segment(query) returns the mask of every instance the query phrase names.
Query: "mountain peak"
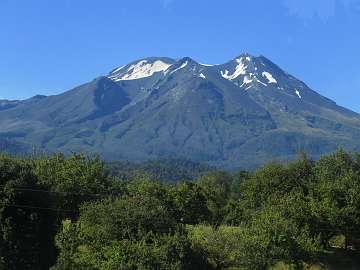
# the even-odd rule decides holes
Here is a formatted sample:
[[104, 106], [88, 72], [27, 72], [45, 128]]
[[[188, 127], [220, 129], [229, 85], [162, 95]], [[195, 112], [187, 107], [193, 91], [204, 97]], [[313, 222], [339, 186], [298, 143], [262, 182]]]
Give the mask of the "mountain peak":
[[[248, 53], [243, 53], [229, 62], [219, 67], [219, 70], [222, 77], [234, 83], [240, 87], [243, 87], [247, 90], [254, 86], [258, 88], [270, 86], [275, 86], [280, 89], [283, 89], [278, 83], [283, 79], [289, 78], [289, 76], [275, 64], [265, 57], [263, 56], [254, 56]], [[296, 96], [300, 98], [297, 94]]]
[[239, 60], [237, 61], [244, 60], [249, 61], [249, 63], [252, 59], [256, 58], [256, 57], [248, 53], [243, 53], [241, 54], [234, 59], [232, 60], [234, 61]]
[[178, 62], [183, 63], [185, 62], [198, 64], [195, 60], [190, 57], [185, 57], [181, 58]]
[[229, 80], [234, 80], [240, 76], [244, 77], [247, 73], [251, 75], [252, 68], [253, 69], [257, 70], [257, 67], [251, 67], [253, 62], [254, 57], [249, 54], [241, 54], [241, 55], [232, 60], [226, 64], [222, 65], [223, 69], [220, 70], [222, 77]]
[[224, 64], [216, 65], [209, 65], [201, 64], [189, 57], [184, 57], [176, 60], [165, 57], [150, 57], [137, 60], [126, 65], [115, 69], [106, 77], [114, 82], [138, 80], [143, 84], [143, 79], [150, 78], [148, 88], [152, 88], [154, 83], [164, 76], [169, 76], [175, 74], [179, 75], [183, 78], [199, 77], [206, 80], [222, 78], [231, 82], [241, 89], [253, 92], [257, 92], [264, 89], [274, 89], [274, 95], [283, 94], [290, 95], [298, 100], [311, 102], [312, 95], [308, 87], [302, 82], [284, 71], [278, 66], [267, 58], [261, 55], [255, 56], [249, 53], [243, 53], [235, 58]]
[[149, 77], [158, 72], [164, 71], [168, 69], [174, 62], [174, 60], [170, 58], [160, 57], [159, 58], [155, 57], [151, 57], [149, 58], [141, 59], [131, 63], [125, 66], [122, 66], [113, 70], [108, 77], [114, 81], [131, 80], [139, 79]]
[[198, 63], [188, 56], [177, 60], [158, 57], [144, 58], [113, 70], [108, 76], [99, 78], [61, 94], [45, 97], [38, 97], [22, 101], [0, 101], [0, 137], [12, 139], [17, 142], [35, 146], [50, 152], [59, 151], [66, 153], [73, 151], [83, 151], [87, 153], [99, 153], [107, 159], [124, 159], [136, 161], [161, 157], [184, 157], [221, 166], [233, 166], [237, 164], [244, 168], [250, 168], [268, 160], [287, 160], [295, 156], [299, 150], [305, 151], [315, 158], [323, 153], [337, 149], [340, 145], [347, 148], [360, 150], [360, 116], [339, 106], [322, 96], [263, 56], [255, 56], [245, 53], [224, 64], [210, 66]]
[[[196, 74], [200, 72], [203, 68], [203, 65], [200, 64], [193, 59], [189, 57], [183, 57], [175, 63], [165, 71], [164, 70], [164, 74], [168, 74], [170, 75], [178, 71], [183, 70], [190, 71], [191, 74]], [[200, 76], [203, 77], [204, 75]]]

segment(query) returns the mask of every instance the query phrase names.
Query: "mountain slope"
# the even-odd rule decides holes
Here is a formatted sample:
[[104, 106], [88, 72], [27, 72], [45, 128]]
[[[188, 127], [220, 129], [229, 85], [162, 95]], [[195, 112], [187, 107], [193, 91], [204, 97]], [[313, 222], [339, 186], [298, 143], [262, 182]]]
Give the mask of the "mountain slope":
[[341, 146], [348, 149], [360, 150], [360, 116], [313, 91], [304, 83], [287, 73], [263, 56], [255, 57], [248, 54], [244, 54], [224, 64], [211, 66], [200, 64], [188, 57], [177, 60], [161, 57], [153, 57], [139, 60], [113, 70], [108, 76], [99, 78], [59, 95], [46, 97], [41, 96], [23, 101], [0, 101], [0, 138], [21, 144], [31, 145], [49, 151], [82, 151], [101, 154], [108, 159], [123, 159], [138, 161], [155, 158], [173, 157], [190, 159], [228, 168], [252, 168], [272, 159], [282, 160], [292, 159], [301, 150], [305, 151], [315, 158], [324, 153], [330, 152]]

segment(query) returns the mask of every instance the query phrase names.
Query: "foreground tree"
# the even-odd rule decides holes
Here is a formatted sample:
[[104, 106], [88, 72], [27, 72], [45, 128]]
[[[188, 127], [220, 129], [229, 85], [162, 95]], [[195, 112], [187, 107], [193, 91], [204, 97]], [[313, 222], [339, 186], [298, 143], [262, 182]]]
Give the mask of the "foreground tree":
[[67, 218], [74, 220], [78, 219], [79, 209], [80, 205], [84, 202], [98, 200], [113, 194], [118, 195], [122, 193], [123, 187], [120, 182], [116, 181], [106, 172], [104, 162], [98, 157], [90, 157], [80, 154], [73, 154], [68, 157], [66, 157], [60, 153], [50, 157], [43, 157], [34, 159], [33, 164], [34, 172], [39, 179], [39, 183], [46, 187], [52, 194], [51, 207], [70, 211], [58, 212], [61, 214], [60, 219]]
[[175, 186], [169, 189], [169, 195], [173, 203], [178, 221], [184, 224], [195, 224], [204, 223], [208, 221], [211, 214], [208, 208], [207, 204], [207, 200], [201, 188], [197, 184], [186, 182], [175, 185]]
[[332, 236], [340, 234], [344, 235], [346, 239], [353, 238], [358, 238], [360, 235], [360, 170], [359, 165], [353, 155], [341, 150], [333, 154], [322, 158], [317, 162], [315, 170], [316, 174], [316, 179], [311, 190], [311, 205], [314, 213], [318, 218], [318, 223], [317, 230], [321, 233], [324, 246], [327, 246], [329, 240]]
[[[52, 211], [48, 209], [49, 192], [48, 194], [43, 186], [39, 185], [36, 177], [33, 173], [31, 167], [27, 161], [19, 158], [14, 158], [3, 155], [0, 158], [0, 265], [0, 269], [14, 270], [21, 269], [48, 269], [55, 259], [56, 253], [53, 243], [53, 239], [56, 229], [56, 217]], [[36, 190], [45, 190], [39, 194]]]
[[236, 252], [237, 264], [247, 269], [267, 269], [272, 266], [281, 261], [289, 264], [298, 265], [303, 261], [310, 261], [316, 257], [319, 250], [318, 239], [312, 237], [307, 227], [301, 227], [275, 206], [271, 206], [265, 208], [256, 214], [248, 224], [244, 228], [239, 240], [241, 243], [240, 247]]
[[[57, 243], [61, 252], [57, 264], [53, 269], [61, 270], [70, 269], [97, 269], [101, 270], [114, 269], [201, 269], [201, 264], [195, 263], [194, 252], [191, 248], [191, 244], [182, 225], [178, 224], [176, 218], [163, 202], [156, 197], [148, 196], [132, 195], [134, 196], [125, 196], [120, 199], [109, 199], [94, 203], [85, 204], [81, 209], [81, 213], [79, 221], [75, 223], [66, 223], [62, 230], [57, 237]], [[199, 268], [191, 268], [195, 266]]]
[[196, 246], [198, 250], [203, 250], [206, 255], [209, 264], [215, 269], [226, 269], [239, 266], [238, 259], [238, 251], [241, 247], [242, 243], [242, 227], [236, 227], [220, 226], [216, 228], [211, 226], [201, 225], [197, 225], [188, 227], [192, 242]]
[[231, 191], [232, 178], [231, 175], [225, 172], [214, 172], [200, 178], [198, 182], [199, 185], [203, 191], [207, 201], [207, 206], [211, 213], [211, 221], [210, 219], [212, 225], [219, 226], [223, 221], [225, 217], [226, 213], [226, 206], [230, 197]]

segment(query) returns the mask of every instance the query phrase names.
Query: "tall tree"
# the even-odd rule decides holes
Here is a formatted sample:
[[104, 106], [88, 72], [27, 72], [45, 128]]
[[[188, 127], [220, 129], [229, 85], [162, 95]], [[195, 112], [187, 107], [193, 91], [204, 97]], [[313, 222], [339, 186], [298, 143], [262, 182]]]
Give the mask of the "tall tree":
[[[34, 174], [29, 163], [22, 159], [18, 158], [14, 158], [2, 155], [0, 158], [0, 256], [0, 269], [16, 270], [19, 269], [48, 269], [55, 260], [56, 251], [52, 243], [56, 228], [56, 219], [53, 212], [48, 209], [48, 205], [49, 193], [45, 190], [43, 186], [38, 184], [37, 178]], [[43, 190], [40, 194], [37, 190]]]
[[204, 176], [199, 179], [198, 184], [202, 189], [204, 193], [207, 200], [208, 209], [211, 211], [211, 223], [217, 226], [221, 224], [226, 214], [226, 206], [230, 197], [232, 180], [232, 176], [228, 173], [219, 171], [220, 172], [214, 172]]
[[313, 212], [317, 215], [319, 222], [318, 229], [323, 237], [324, 246], [328, 240], [334, 235], [339, 234], [343, 234], [347, 239], [351, 237], [358, 237], [360, 234], [360, 171], [356, 159], [353, 155], [342, 150], [328, 156], [323, 157], [317, 162], [315, 170], [316, 181], [311, 191], [312, 204]]

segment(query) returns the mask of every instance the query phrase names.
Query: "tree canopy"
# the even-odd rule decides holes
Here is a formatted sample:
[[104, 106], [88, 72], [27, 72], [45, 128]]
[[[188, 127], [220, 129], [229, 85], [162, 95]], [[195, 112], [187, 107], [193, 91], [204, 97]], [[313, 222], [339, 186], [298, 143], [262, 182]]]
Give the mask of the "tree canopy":
[[65, 155], [19, 157], [0, 154], [0, 269], [70, 270], [75, 269], [94, 270], [137, 269], [269, 269], [280, 262], [296, 268], [316, 262], [326, 250], [330, 250], [334, 237], [345, 237], [344, 247], [357, 251], [356, 240], [360, 238], [360, 155], [340, 150], [315, 161], [302, 154], [298, 160], [286, 163], [270, 163], [252, 172], [234, 172], [210, 171], [191, 181], [166, 181], [154, 178], [154, 174], [148, 174], [141, 169], [129, 175], [124, 172], [113, 173], [99, 157], [77, 154]]

